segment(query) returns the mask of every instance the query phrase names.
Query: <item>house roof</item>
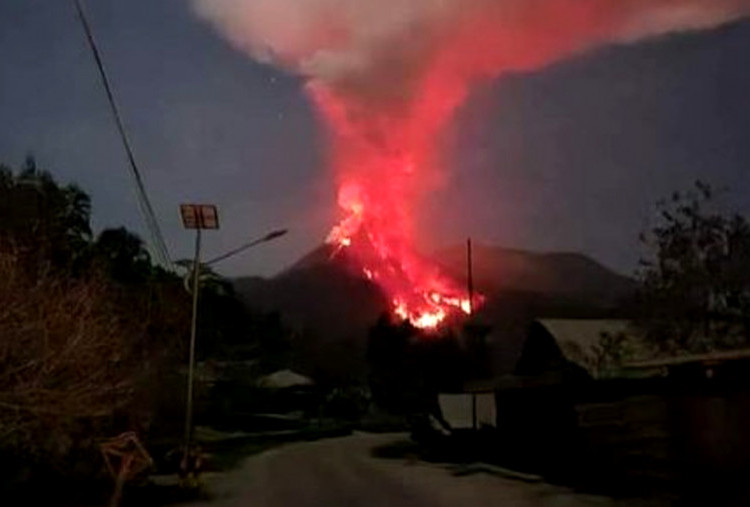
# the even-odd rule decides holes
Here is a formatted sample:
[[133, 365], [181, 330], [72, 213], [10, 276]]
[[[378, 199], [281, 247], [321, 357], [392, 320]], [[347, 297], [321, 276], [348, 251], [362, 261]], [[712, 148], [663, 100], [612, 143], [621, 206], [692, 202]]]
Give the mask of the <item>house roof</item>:
[[293, 387], [309, 386], [314, 384], [313, 380], [307, 377], [288, 369], [285, 369], [272, 373], [261, 378], [258, 383], [259, 387], [274, 389], [283, 389]]
[[[649, 356], [648, 351], [638, 341], [629, 320], [621, 319], [551, 319], [519, 320], [514, 322], [508, 321], [494, 327], [488, 339], [492, 364], [492, 376], [496, 378], [511, 375], [525, 374], [517, 370], [523, 360], [528, 365], [544, 360], [539, 354], [550, 354], [551, 350], [539, 341], [543, 334], [549, 334], [564, 359], [584, 369], [595, 378], [603, 372], [597, 371], [597, 358], [603, 334], [616, 335], [625, 334], [629, 353], [636, 358]], [[622, 376], [633, 376], [633, 369], [628, 373], [618, 369], [605, 372], [609, 375]], [[540, 335], [538, 327], [536, 332], [532, 332], [534, 321], [544, 330]], [[535, 342], [534, 346], [528, 347], [530, 340]]]
[[616, 334], [622, 333], [629, 334], [629, 321], [609, 319], [539, 319], [535, 321], [518, 322], [494, 329], [490, 339], [492, 362], [492, 378], [470, 380], [462, 386], [461, 392], [478, 393], [507, 389], [556, 385], [571, 378], [571, 370], [560, 368], [560, 360], [570, 362], [582, 368], [592, 376], [597, 374], [594, 358], [603, 333]]
[[629, 321], [625, 320], [605, 319], [542, 319], [538, 321], [552, 334], [566, 359], [584, 368], [591, 374], [597, 374], [592, 365], [591, 359], [597, 353], [596, 349], [604, 334], [616, 335], [620, 334], [633, 335], [629, 328]]
[[624, 365], [625, 368], [636, 369], [647, 369], [663, 367], [678, 366], [688, 364], [699, 364], [712, 365], [733, 360], [737, 360], [750, 359], [750, 349], [733, 350], [719, 351], [702, 354], [680, 356], [663, 358], [645, 361], [632, 362]]

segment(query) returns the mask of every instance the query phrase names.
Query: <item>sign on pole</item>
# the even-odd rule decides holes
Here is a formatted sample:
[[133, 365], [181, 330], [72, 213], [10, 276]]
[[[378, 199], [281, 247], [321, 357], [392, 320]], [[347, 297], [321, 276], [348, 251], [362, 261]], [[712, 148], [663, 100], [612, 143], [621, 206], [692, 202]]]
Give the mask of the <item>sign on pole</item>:
[[203, 204], [181, 204], [180, 208], [183, 224], [186, 229], [219, 229], [219, 224], [218, 213], [215, 205]]

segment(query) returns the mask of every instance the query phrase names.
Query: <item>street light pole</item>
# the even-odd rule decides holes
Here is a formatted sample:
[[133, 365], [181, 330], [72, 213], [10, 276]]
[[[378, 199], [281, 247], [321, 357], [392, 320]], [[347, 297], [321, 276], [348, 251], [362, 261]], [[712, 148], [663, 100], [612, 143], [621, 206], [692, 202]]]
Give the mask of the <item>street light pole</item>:
[[180, 470], [188, 476], [192, 473], [197, 473], [196, 464], [191, 453], [193, 417], [193, 402], [195, 359], [195, 349], [197, 330], [198, 302], [199, 294], [200, 265], [201, 233], [202, 229], [219, 229], [218, 212], [216, 206], [205, 204], [180, 204], [180, 210], [184, 227], [196, 230], [195, 251], [193, 265], [193, 278], [191, 332], [189, 348], [189, 356], [187, 390], [184, 438], [184, 452]]
[[201, 232], [201, 228], [196, 228], [195, 252], [193, 265], [192, 298], [192, 313], [191, 330], [189, 350], [189, 361], [187, 395], [185, 427], [185, 433], [184, 437], [185, 445], [185, 454], [186, 460], [190, 448], [192, 437], [193, 394], [195, 361], [195, 349], [197, 329], [197, 321], [199, 290], [200, 266]]
[[[196, 230], [195, 249], [192, 276], [192, 314], [189, 353], [188, 378], [184, 436], [184, 448], [183, 461], [181, 467], [186, 474], [197, 473], [196, 466], [192, 459], [197, 457], [191, 452], [193, 436], [193, 408], [195, 365], [195, 352], [197, 333], [197, 324], [201, 263], [201, 229], [219, 229], [218, 212], [215, 205], [199, 204], [180, 204], [180, 210], [184, 227]], [[208, 261], [206, 265], [216, 263], [241, 252], [258, 244], [270, 241], [286, 234], [286, 229], [272, 231], [259, 239], [243, 245], [224, 254]], [[186, 289], [188, 279], [186, 275], [185, 280]]]

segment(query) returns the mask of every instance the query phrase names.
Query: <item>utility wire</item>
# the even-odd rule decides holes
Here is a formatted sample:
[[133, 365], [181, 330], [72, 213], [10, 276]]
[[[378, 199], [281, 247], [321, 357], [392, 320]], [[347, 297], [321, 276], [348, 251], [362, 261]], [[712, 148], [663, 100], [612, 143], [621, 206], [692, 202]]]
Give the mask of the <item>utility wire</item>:
[[137, 164], [108, 78], [95, 40], [89, 23], [82, 5], [82, 0], [73, 0], [78, 15], [97, 66], [106, 95], [121, 139], [127, 156], [130, 170], [134, 180], [140, 209], [144, 217], [145, 222], [153, 243], [153, 248], [161, 264], [167, 267], [171, 267], [172, 263], [168, 249], [142, 179], [140, 170]]

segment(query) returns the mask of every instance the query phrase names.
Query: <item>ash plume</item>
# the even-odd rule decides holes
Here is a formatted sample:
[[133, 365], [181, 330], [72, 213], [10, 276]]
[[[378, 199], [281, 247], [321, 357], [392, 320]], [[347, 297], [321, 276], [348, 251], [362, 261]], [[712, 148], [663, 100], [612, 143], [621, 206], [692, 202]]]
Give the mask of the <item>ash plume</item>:
[[750, 13], [750, 0], [302, 0], [191, 0], [196, 13], [210, 22], [237, 47], [259, 61], [276, 64], [342, 93], [357, 95], [363, 98], [402, 101], [414, 93], [414, 87], [431, 65], [440, 61], [465, 79], [495, 75], [505, 71], [535, 68], [582, 49], [607, 42], [628, 41], [671, 31], [712, 27]]
[[673, 31], [712, 27], [750, 13], [750, 0], [192, 0], [195, 12], [215, 26], [233, 45], [260, 61], [277, 65], [306, 78], [306, 92], [329, 127], [330, 157], [338, 187], [338, 200], [344, 216], [332, 230], [327, 241], [349, 250], [368, 278], [378, 285], [391, 300], [394, 314], [422, 327], [437, 327], [448, 315], [475, 307], [458, 284], [441, 276], [436, 269], [414, 252], [413, 244], [416, 234], [413, 216], [422, 196], [440, 183], [442, 169], [436, 144], [440, 132], [475, 82], [511, 71], [531, 70], [591, 47], [612, 42], [626, 42]]

